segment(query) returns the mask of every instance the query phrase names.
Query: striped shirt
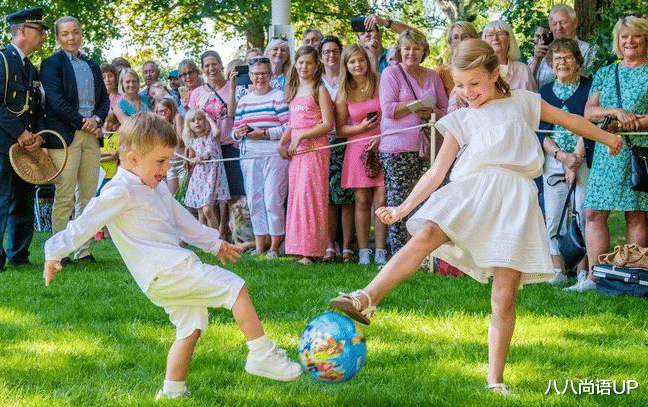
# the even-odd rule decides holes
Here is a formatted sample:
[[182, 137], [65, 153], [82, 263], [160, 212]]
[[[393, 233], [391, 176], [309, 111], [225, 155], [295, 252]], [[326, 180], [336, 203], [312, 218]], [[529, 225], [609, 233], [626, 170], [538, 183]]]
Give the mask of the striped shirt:
[[270, 140], [279, 140], [286, 129], [289, 118], [289, 109], [285, 99], [284, 92], [277, 89], [273, 89], [264, 95], [257, 95], [251, 92], [243, 96], [238, 102], [235, 114], [234, 129], [247, 125], [256, 128], [268, 129], [268, 133]]

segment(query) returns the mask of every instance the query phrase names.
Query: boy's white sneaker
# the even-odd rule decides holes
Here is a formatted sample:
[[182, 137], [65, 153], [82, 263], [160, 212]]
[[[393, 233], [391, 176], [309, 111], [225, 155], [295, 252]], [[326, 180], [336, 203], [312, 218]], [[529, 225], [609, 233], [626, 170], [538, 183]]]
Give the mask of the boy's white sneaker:
[[189, 398], [191, 394], [190, 394], [189, 390], [185, 387], [183, 391], [178, 393], [176, 392], [165, 393], [161, 388], [156, 395], [155, 400], [156, 401], [167, 399], [184, 399]]
[[300, 364], [293, 361], [288, 357], [285, 350], [278, 348], [273, 344], [271, 349], [261, 356], [257, 356], [250, 353], [247, 358], [245, 369], [250, 374], [280, 381], [289, 381], [296, 380], [302, 373], [302, 369]]

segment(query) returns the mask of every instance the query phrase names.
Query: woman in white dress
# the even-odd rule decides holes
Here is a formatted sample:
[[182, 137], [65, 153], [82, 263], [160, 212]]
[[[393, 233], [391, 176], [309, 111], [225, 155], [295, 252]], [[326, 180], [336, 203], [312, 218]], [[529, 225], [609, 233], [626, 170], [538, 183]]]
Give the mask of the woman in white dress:
[[[413, 237], [385, 266], [366, 288], [331, 299], [331, 306], [346, 313], [358, 322], [369, 324], [377, 303], [392, 289], [414, 273], [423, 259], [433, 252], [434, 256], [444, 260], [483, 283], [492, 277], [492, 316], [489, 334], [488, 388], [497, 393], [509, 393], [503, 382], [503, 373], [514, 326], [517, 291], [522, 284], [546, 281], [554, 276], [548, 244], [533, 178], [541, 176], [544, 156], [535, 133], [541, 120], [561, 125], [572, 131], [608, 145], [610, 153], [618, 154], [622, 144], [621, 138], [598, 128], [582, 117], [569, 114], [542, 101], [539, 95], [525, 90], [511, 90], [499, 74], [499, 62], [492, 48], [485, 41], [470, 39], [460, 43], [452, 61], [452, 72], [461, 103], [468, 108], [460, 109], [438, 121], [436, 127], [444, 136], [444, 142], [432, 168], [425, 173], [406, 200], [397, 207], [378, 208], [376, 215], [384, 222], [390, 225], [406, 216], [429, 196], [427, 202], [406, 223]], [[450, 183], [438, 189], [455, 159]]]

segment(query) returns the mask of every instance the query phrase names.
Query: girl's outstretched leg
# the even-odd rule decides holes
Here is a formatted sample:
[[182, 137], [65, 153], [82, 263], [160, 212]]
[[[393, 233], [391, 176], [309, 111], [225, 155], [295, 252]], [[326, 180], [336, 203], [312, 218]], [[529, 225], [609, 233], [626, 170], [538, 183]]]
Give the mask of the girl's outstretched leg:
[[521, 272], [507, 268], [499, 267], [494, 269], [491, 299], [492, 314], [489, 332], [489, 364], [487, 381], [488, 385], [503, 383], [503, 374], [511, 340], [515, 325], [517, 296], [521, 277]]
[[434, 250], [449, 240], [447, 236], [435, 222], [427, 221], [413, 237], [387, 263], [370, 283], [361, 291], [367, 295], [359, 295], [352, 299], [353, 295], [343, 295], [331, 300], [331, 306], [349, 314], [353, 318], [362, 323], [368, 323], [368, 319], [361, 317], [357, 320], [358, 314], [352, 310], [361, 311], [371, 305], [377, 303], [396, 286], [416, 272], [422, 261]]

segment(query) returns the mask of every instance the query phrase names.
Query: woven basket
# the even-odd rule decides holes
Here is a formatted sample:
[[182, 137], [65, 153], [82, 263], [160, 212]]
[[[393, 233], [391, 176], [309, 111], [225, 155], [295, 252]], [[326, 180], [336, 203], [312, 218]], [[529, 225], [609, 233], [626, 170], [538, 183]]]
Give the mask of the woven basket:
[[42, 147], [34, 151], [28, 151], [17, 143], [11, 146], [9, 153], [10, 162], [14, 170], [20, 178], [32, 184], [38, 185], [51, 184], [55, 182], [65, 166], [68, 156], [68, 148], [66, 142], [60, 134], [51, 130], [43, 130], [35, 134], [39, 136], [45, 133], [49, 133], [56, 136], [60, 139], [63, 146], [65, 157], [64, 161], [61, 167], [58, 169], [49, 156]]

